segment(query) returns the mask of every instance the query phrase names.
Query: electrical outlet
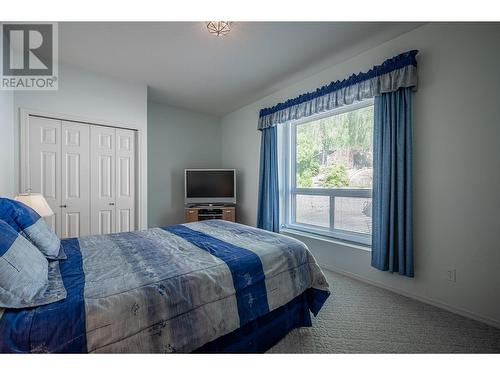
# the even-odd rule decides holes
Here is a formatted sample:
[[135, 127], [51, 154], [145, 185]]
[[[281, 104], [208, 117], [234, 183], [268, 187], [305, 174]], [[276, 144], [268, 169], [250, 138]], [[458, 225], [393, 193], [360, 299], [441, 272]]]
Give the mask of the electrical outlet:
[[447, 280], [451, 282], [456, 282], [456, 269], [448, 269], [447, 272]]

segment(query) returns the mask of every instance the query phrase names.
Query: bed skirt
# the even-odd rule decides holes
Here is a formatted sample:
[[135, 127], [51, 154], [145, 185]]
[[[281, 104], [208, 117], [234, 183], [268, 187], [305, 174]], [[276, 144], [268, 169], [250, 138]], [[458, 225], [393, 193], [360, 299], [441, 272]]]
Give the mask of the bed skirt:
[[309, 303], [308, 293], [307, 291], [285, 305], [243, 326], [236, 330], [213, 341], [208, 343], [194, 351], [194, 353], [264, 353], [276, 344], [292, 330], [299, 327], [308, 327], [312, 326]]

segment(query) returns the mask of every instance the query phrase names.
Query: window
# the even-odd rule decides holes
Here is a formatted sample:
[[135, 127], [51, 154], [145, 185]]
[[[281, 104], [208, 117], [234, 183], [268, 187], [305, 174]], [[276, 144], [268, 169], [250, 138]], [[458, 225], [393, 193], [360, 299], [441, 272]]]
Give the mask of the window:
[[283, 223], [285, 227], [363, 244], [371, 244], [372, 218], [373, 143], [373, 100], [368, 100], [353, 105], [342, 107], [337, 110], [287, 124], [283, 129], [281, 134], [282, 164], [282, 191]]

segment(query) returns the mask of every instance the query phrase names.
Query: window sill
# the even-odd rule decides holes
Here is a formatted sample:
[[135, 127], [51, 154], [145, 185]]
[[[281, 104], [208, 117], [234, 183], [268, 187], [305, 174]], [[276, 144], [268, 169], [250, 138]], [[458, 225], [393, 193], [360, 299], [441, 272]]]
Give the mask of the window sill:
[[318, 240], [338, 245], [354, 248], [360, 250], [371, 252], [371, 246], [353, 243], [354, 242], [345, 241], [329, 237], [297, 230], [288, 228], [284, 228], [280, 230], [280, 233], [285, 234], [290, 234], [299, 236]]

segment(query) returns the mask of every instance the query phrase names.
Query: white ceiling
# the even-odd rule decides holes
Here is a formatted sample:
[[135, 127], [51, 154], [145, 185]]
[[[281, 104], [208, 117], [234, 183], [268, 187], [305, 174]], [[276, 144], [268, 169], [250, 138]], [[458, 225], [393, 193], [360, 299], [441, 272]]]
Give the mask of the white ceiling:
[[59, 23], [60, 57], [62, 62], [118, 78], [147, 84], [149, 99], [190, 110], [221, 116], [239, 108], [322, 69], [340, 56], [348, 57], [384, 42], [421, 25], [417, 23], [361, 23], [319, 22], [315, 23], [297, 22], [249, 22], [234, 23], [231, 32], [226, 37], [216, 37], [209, 34], [203, 22], [123, 23], [63, 23]]

